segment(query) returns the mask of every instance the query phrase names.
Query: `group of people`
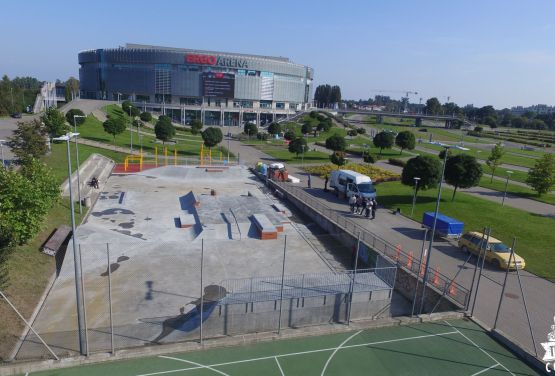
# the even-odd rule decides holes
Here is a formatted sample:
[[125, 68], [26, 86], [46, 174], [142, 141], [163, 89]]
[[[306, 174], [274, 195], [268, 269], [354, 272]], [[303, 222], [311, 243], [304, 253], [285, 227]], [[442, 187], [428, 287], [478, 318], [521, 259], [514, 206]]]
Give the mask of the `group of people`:
[[97, 178], [95, 177], [94, 176], [91, 180], [90, 185], [91, 186], [96, 189], [99, 189], [99, 182]]
[[377, 202], [375, 198], [371, 198], [371, 199], [364, 197], [355, 194], [350, 197], [349, 200], [350, 209], [352, 214], [364, 215], [365, 217], [369, 218], [371, 213], [371, 219], [375, 219], [377, 207]]

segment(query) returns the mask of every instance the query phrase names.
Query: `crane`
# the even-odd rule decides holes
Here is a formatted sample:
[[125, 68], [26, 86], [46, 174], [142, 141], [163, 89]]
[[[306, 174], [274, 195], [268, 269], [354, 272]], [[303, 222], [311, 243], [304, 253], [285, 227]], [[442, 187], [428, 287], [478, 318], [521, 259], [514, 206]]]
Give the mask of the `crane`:
[[375, 90], [370, 90], [370, 92], [375, 93], [404, 93], [406, 97], [402, 97], [404, 104], [404, 112], [407, 112], [408, 108], [409, 99], [409, 95], [418, 95], [418, 92], [414, 91], [406, 90], [384, 90], [379, 89]]

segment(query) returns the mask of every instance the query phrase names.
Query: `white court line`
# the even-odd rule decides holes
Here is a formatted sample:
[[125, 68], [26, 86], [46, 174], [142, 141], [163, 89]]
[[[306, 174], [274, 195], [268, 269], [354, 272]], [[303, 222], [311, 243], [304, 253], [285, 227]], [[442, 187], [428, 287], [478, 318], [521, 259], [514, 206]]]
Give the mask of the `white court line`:
[[349, 337], [340, 344], [332, 353], [326, 362], [323, 369], [321, 373], [321, 376], [324, 376], [326, 370], [332, 358], [334, 357], [338, 350], [339, 350], [350, 340], [354, 337], [362, 332], [362, 330], [360, 330]]
[[472, 376], [476, 376], [483, 373], [488, 371], [498, 366], [499, 365], [501, 364], [497, 363], [487, 368], [477, 372], [471, 375]]
[[486, 351], [479, 346], [469, 338], [448, 322], [444, 321], [445, 323], [451, 327], [473, 345], [493, 360], [506, 370], [508, 372], [512, 375], [515, 376], [510, 370]]
[[[301, 352], [281, 354], [263, 357], [247, 359], [235, 361], [213, 364], [206, 366], [198, 365], [200, 366], [158, 372], [135, 375], [138, 376], [150, 376], [167, 374], [199, 369], [209, 367], [215, 367], [245, 363], [276, 358], [309, 354], [321, 352], [333, 351], [337, 348], [328, 348], [313, 350], [309, 350]], [[432, 334], [388, 340], [343, 346], [341, 350], [353, 348], [369, 346], [388, 343], [398, 342], [416, 339], [428, 338], [461, 333], [455, 330], [454, 331]]]
[[231, 376], [229, 375], [216, 369], [212, 368], [212, 366], [202, 365], [202, 364], [187, 360], [173, 357], [165, 356], [159, 356], [159, 358], [163, 358], [187, 363], [192, 364], [201, 368], [203, 368], [211, 370], [224, 376]]
[[282, 376], [286, 376], [285, 375], [281, 366], [279, 362], [279, 361], [275, 355], [274, 358], [277, 364]]

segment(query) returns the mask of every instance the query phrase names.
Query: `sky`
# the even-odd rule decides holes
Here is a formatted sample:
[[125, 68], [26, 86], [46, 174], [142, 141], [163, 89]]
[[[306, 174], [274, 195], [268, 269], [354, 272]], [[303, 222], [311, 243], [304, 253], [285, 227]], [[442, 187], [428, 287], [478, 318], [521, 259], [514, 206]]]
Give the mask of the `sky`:
[[344, 99], [366, 99], [379, 94], [399, 98], [407, 91], [419, 92], [409, 98], [414, 104], [434, 96], [442, 102], [449, 100], [463, 106], [469, 104], [476, 106], [492, 105], [498, 109], [519, 105], [547, 104], [555, 106], [555, 1], [469, 0], [461, 1], [409, 0], [367, 1], [303, 1], [299, 0], [221, 1], [155, 0], [113, 1], [16, 1], [0, 0], [0, 8], [3, 15], [0, 25], [0, 74], [10, 76], [34, 76], [41, 80], [66, 79], [70, 76], [78, 77], [77, 52], [88, 49], [110, 48], [132, 43], [289, 57], [294, 62], [314, 67], [316, 84], [340, 85]]

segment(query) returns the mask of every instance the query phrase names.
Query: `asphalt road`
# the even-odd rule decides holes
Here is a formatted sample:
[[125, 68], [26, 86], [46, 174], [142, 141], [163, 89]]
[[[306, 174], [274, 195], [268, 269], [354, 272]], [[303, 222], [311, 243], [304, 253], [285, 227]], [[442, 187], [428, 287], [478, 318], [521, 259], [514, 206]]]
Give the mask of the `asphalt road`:
[[[303, 189], [324, 204], [361, 225], [373, 233], [395, 245], [400, 245], [404, 251], [413, 251], [415, 259], [419, 259], [423, 232], [420, 223], [402, 216], [395, 215], [384, 209], [379, 210], [376, 220], [371, 220], [358, 216], [351, 215], [345, 201], [337, 199], [334, 195], [323, 191], [323, 180], [312, 176], [312, 189], [306, 188], [306, 179], [304, 173], [294, 166], [287, 166], [289, 173], [300, 178]], [[553, 322], [555, 311], [555, 286], [552, 282], [538, 277], [526, 271], [521, 271], [520, 275], [535, 337], [535, 341], [541, 356], [541, 347], [539, 343], [545, 341], [545, 336]], [[533, 344], [528, 327], [523, 304], [524, 300], [519, 286], [516, 272], [510, 272], [504, 297], [497, 329], [506, 333], [524, 347], [533, 353]], [[441, 273], [453, 277], [458, 273], [457, 282], [470, 289], [475, 267], [475, 256], [466, 263], [467, 255], [460, 250], [454, 242], [438, 239], [433, 245], [430, 264], [434, 268], [438, 267]], [[505, 273], [486, 264], [477, 295], [474, 316], [483, 323], [492, 327], [495, 319]], [[229, 142], [233, 153], [239, 153], [243, 164], [253, 165], [258, 161], [272, 162], [273, 158], [256, 149], [233, 140]]]

